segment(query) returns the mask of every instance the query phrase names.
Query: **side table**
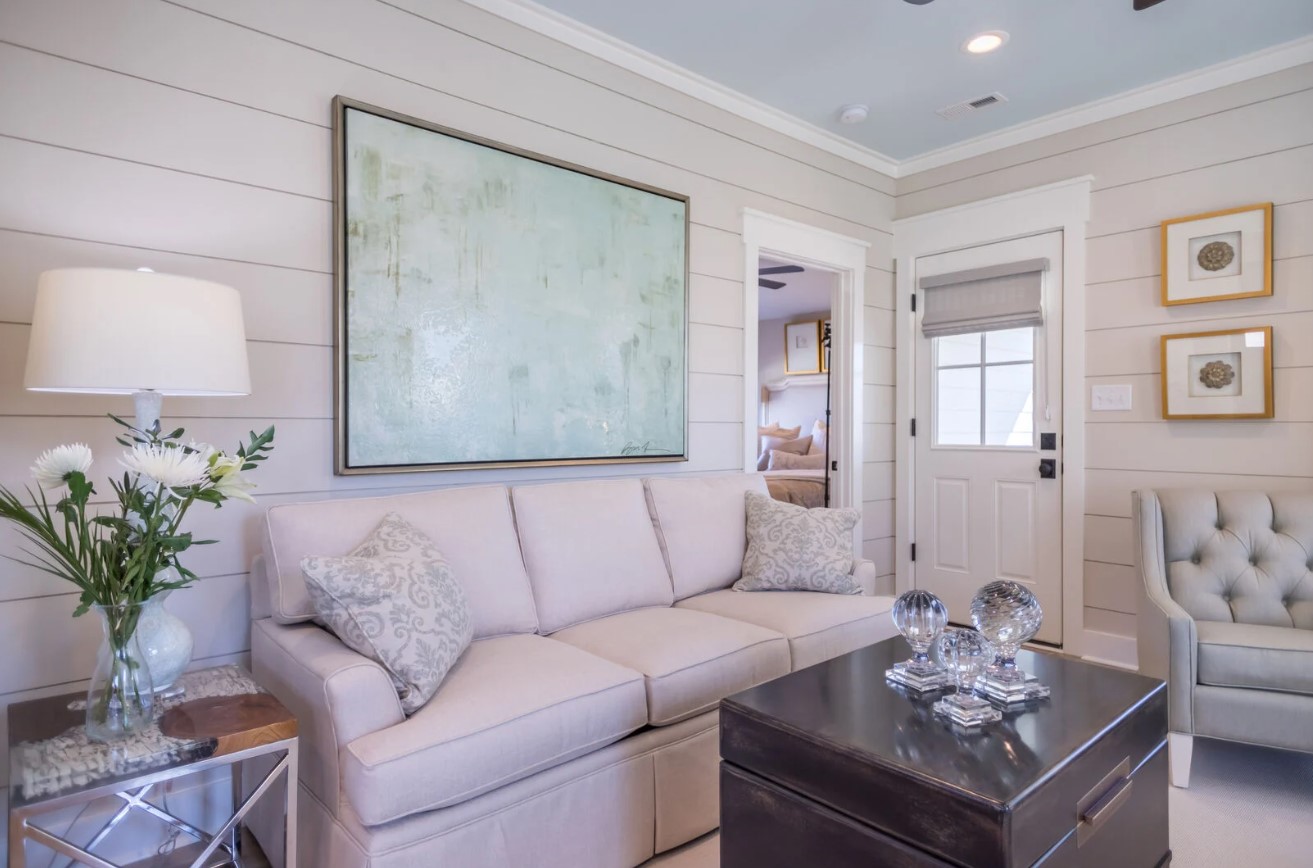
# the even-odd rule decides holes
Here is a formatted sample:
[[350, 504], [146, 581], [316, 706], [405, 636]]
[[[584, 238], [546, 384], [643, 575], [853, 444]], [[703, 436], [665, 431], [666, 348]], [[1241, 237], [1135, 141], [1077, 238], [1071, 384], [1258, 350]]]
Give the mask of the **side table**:
[[[8, 856], [10, 868], [27, 868], [26, 842], [33, 842], [94, 868], [121, 868], [93, 852], [134, 809], [153, 816], [195, 842], [175, 851], [169, 864], [211, 868], [218, 865], [240, 865], [239, 845], [241, 821], [282, 775], [286, 778], [286, 865], [296, 865], [297, 720], [276, 698], [258, 686], [246, 671], [233, 665], [186, 673], [178, 682], [184, 689], [179, 697], [157, 701], [157, 716], [151, 728], [111, 744], [90, 743], [84, 732], [85, 694], [72, 694], [17, 703], [8, 707], [10, 783]], [[215, 833], [209, 833], [172, 814], [149, 799], [152, 790], [165, 782], [223, 766], [232, 768], [233, 814]], [[76, 844], [37, 824], [44, 814], [108, 797], [116, 797], [111, 818], [84, 844]], [[267, 754], [282, 754], [271, 771], [243, 798], [242, 761]]]

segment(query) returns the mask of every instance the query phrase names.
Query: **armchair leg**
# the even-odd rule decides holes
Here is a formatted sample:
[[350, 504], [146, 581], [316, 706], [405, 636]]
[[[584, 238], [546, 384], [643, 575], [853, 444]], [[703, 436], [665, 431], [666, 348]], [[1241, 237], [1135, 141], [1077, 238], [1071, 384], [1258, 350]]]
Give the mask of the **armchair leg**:
[[1192, 756], [1193, 737], [1189, 734], [1171, 732], [1168, 737], [1169, 761], [1171, 785], [1182, 788], [1188, 788]]

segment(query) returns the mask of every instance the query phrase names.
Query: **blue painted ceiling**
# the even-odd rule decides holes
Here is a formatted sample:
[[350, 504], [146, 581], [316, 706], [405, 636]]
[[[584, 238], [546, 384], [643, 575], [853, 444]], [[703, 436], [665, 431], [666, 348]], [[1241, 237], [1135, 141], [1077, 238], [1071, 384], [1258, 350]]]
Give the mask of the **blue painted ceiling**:
[[[901, 161], [1010, 126], [1196, 70], [1313, 33], [1313, 0], [1167, 0], [1144, 12], [1133, 12], [1130, 0], [939, 0], [920, 7], [896, 0], [539, 0], [540, 4], [776, 108]], [[937, 108], [1000, 90], [1009, 102], [950, 121], [935, 115]], [[985, 30], [1007, 30], [1011, 40], [994, 54], [974, 56], [960, 50], [965, 39]], [[866, 123], [847, 127], [836, 120], [839, 106], [865, 102], [872, 111]]]

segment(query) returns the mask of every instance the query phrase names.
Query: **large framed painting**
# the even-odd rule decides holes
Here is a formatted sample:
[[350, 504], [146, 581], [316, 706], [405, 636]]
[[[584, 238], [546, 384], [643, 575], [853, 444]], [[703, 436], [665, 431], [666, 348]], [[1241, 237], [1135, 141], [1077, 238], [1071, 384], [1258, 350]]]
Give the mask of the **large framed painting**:
[[679, 461], [687, 458], [687, 352], [688, 198], [339, 97], [335, 99], [336, 471], [351, 474], [504, 466]]

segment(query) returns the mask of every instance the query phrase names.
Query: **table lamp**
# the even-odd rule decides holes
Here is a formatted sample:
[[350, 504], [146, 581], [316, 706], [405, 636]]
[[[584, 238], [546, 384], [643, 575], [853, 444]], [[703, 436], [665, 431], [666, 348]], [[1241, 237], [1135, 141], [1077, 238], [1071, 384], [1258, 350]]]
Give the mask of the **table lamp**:
[[243, 396], [251, 392], [240, 296], [233, 288], [209, 281], [154, 272], [95, 268], [69, 268], [46, 271], [40, 275], [24, 381], [26, 390], [133, 396], [137, 429], [147, 431], [159, 421], [162, 396]]

